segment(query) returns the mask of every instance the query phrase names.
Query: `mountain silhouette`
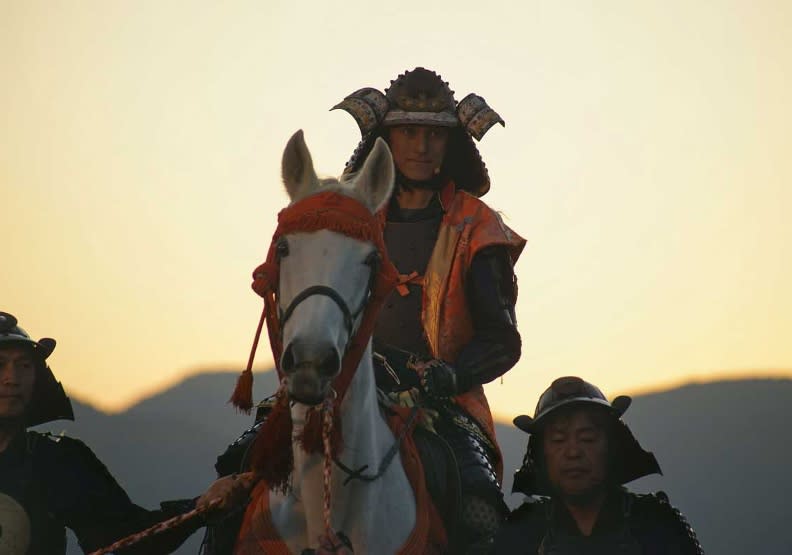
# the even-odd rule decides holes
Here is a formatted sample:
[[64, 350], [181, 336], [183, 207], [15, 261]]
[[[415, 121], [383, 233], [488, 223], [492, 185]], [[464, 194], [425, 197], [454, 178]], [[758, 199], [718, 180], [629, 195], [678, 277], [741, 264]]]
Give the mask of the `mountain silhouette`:
[[[769, 379], [729, 381], [688, 385], [663, 392], [637, 396], [624, 418], [644, 447], [656, 454], [665, 475], [644, 478], [629, 484], [630, 489], [641, 492], [663, 490], [692, 523], [706, 552], [724, 555], [755, 553], [785, 555], [792, 551], [784, 520], [788, 514], [787, 501], [792, 491], [792, 444], [786, 422], [792, 417], [792, 380]], [[85, 440], [111, 471], [135, 502], [146, 507], [156, 507], [160, 500], [198, 496], [215, 477], [213, 466], [216, 456], [251, 423], [251, 416], [240, 415], [226, 402], [235, 384], [236, 373], [218, 372], [195, 375], [119, 414], [107, 415], [84, 403], [74, 402], [76, 422], [55, 422], [39, 428]], [[509, 423], [497, 423], [497, 433], [504, 453], [505, 489], [510, 506], [517, 506], [523, 496], [510, 494], [513, 473], [521, 462], [528, 437]], [[259, 400], [275, 390], [276, 382], [273, 372], [257, 372], [253, 396]], [[195, 534], [177, 553], [197, 553], [202, 533]], [[71, 537], [69, 554], [81, 553]]]

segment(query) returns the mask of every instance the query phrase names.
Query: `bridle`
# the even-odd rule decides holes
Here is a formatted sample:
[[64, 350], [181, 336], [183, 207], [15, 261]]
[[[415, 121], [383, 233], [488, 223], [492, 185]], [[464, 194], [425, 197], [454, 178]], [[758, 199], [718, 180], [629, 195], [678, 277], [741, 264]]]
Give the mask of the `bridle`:
[[[266, 261], [254, 270], [252, 287], [264, 300], [264, 308], [256, 333], [247, 367], [238, 380], [231, 402], [238, 408], [249, 411], [252, 407], [252, 363], [265, 320], [277, 370], [282, 380], [270, 413], [259, 432], [251, 458], [251, 465], [271, 489], [287, 489], [294, 464], [291, 447], [294, 440], [289, 400], [280, 363], [283, 352], [283, 329], [301, 302], [318, 295], [330, 298], [342, 313], [348, 337], [338, 374], [334, 377], [331, 386], [332, 395], [326, 397], [318, 410], [308, 409], [301, 432], [297, 439], [306, 453], [323, 453], [324, 521], [327, 536], [331, 535], [330, 504], [331, 466], [342, 450], [340, 407], [360, 361], [366, 352], [375, 326], [377, 314], [399, 279], [398, 271], [388, 258], [383, 236], [384, 218], [382, 214], [372, 214], [369, 208], [359, 201], [336, 191], [329, 190], [311, 195], [294, 203], [278, 214], [278, 226], [272, 239]], [[280, 259], [288, 254], [288, 246], [283, 237], [293, 233], [307, 233], [328, 230], [374, 245], [374, 249], [364, 262], [370, 269], [367, 291], [360, 305], [352, 310], [344, 297], [333, 288], [325, 285], [312, 285], [301, 291], [283, 308], [279, 301]], [[383, 474], [395, 456], [396, 447], [392, 447], [373, 477], [364, 474], [366, 467], [355, 469], [342, 468], [351, 479], [374, 480]]]
[[349, 348], [350, 340], [354, 335], [356, 322], [367, 306], [371, 298], [381, 263], [381, 256], [377, 250], [369, 254], [364, 263], [369, 266], [370, 270], [366, 293], [359, 306], [353, 312], [342, 295], [332, 287], [321, 285], [315, 285], [305, 288], [294, 297], [284, 310], [279, 304], [279, 332], [282, 340], [285, 326], [299, 304], [313, 296], [320, 295], [330, 298], [339, 308], [343, 316], [345, 329], [347, 333], [347, 341], [345, 352]]

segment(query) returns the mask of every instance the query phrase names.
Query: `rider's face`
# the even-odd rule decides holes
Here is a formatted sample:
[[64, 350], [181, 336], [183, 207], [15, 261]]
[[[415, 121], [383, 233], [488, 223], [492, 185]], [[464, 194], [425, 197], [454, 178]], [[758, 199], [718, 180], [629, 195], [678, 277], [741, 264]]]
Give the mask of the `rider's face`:
[[554, 489], [566, 497], [584, 496], [597, 490], [605, 484], [607, 469], [607, 435], [604, 425], [595, 418], [591, 409], [578, 409], [560, 414], [546, 425], [543, 437], [543, 446], [548, 478]]
[[390, 128], [388, 137], [395, 164], [399, 171], [411, 180], [424, 181], [429, 179], [439, 172], [445, 156], [448, 140], [448, 130], [442, 127], [419, 125], [403, 125]]
[[30, 402], [32, 396], [35, 378], [35, 360], [30, 348], [18, 346], [8, 346], [0, 348], [0, 419], [12, 419], [21, 417]]

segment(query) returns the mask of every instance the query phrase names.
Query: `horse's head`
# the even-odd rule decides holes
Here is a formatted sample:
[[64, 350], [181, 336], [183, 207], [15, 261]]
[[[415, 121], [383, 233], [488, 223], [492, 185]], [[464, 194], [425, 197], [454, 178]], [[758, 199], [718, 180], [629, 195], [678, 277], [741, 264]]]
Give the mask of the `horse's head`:
[[[275, 245], [279, 268], [277, 296], [282, 348], [279, 367], [285, 377], [288, 394], [292, 400], [311, 405], [321, 403], [331, 390], [331, 382], [340, 372], [344, 355], [363, 314], [378, 267], [379, 252], [374, 244], [353, 237], [342, 231], [336, 215], [332, 226], [319, 224], [317, 230], [286, 233], [279, 237]], [[381, 208], [391, 195], [394, 182], [393, 161], [387, 145], [379, 139], [358, 174], [340, 179], [319, 179], [315, 173], [310, 153], [304, 141], [302, 131], [298, 131], [290, 139], [283, 154], [282, 177], [293, 207], [317, 193], [332, 191], [356, 200], [373, 214]]]

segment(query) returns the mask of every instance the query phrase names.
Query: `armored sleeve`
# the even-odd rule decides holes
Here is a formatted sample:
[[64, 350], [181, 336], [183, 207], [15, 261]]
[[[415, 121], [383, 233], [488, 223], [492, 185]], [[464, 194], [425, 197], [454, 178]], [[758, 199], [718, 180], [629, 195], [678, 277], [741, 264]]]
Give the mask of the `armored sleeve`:
[[464, 346], [456, 360], [458, 390], [463, 392], [476, 385], [490, 382], [508, 371], [519, 359], [521, 352], [521, 339], [517, 328], [515, 309], [517, 293], [516, 280], [511, 259], [504, 246], [493, 246], [481, 250], [474, 257], [466, 277], [466, 295], [474, 327], [474, 335], [470, 342]]
[[703, 555], [704, 551], [691, 525], [680, 511], [670, 503], [667, 495], [663, 491], [659, 491], [654, 494], [633, 494], [633, 512], [635, 516], [635, 531], [646, 551], [651, 555]]
[[[87, 553], [106, 546], [116, 541], [190, 509], [190, 501], [163, 504], [163, 509], [151, 511], [135, 505], [103, 464], [85, 444], [77, 440], [63, 437], [57, 441], [58, 448], [53, 450], [54, 457], [50, 459], [49, 466], [54, 508], [60, 513], [64, 523], [75, 533], [82, 549]], [[187, 524], [117, 553], [126, 555], [145, 553], [153, 555], [172, 552], [194, 532], [201, 523]]]

